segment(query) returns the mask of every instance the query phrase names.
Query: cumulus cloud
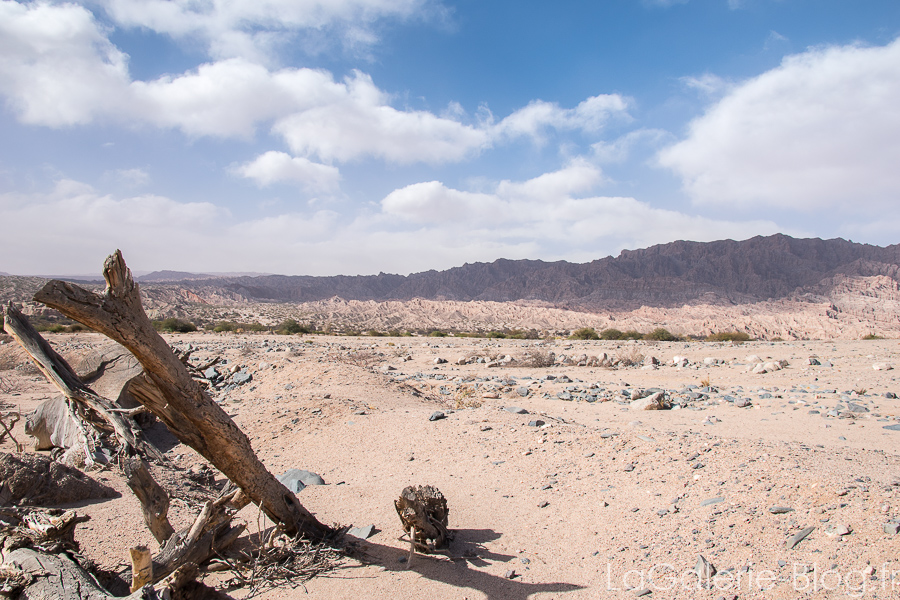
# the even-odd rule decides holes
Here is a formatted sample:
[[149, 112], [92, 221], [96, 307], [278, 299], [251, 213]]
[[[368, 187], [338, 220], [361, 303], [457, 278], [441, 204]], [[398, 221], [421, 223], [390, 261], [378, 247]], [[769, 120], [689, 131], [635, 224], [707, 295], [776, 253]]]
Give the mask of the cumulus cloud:
[[322, 160], [348, 161], [363, 156], [373, 156], [393, 162], [404, 163], [420, 162], [437, 163], [460, 160], [471, 153], [487, 146], [490, 141], [488, 132], [446, 117], [440, 117], [425, 111], [400, 111], [388, 104], [389, 97], [374, 84], [369, 76], [357, 71], [340, 85], [338, 90], [329, 100], [307, 110], [297, 111], [278, 120], [272, 129], [283, 137], [296, 154], [317, 156]]
[[659, 162], [681, 176], [685, 190], [697, 204], [749, 207], [759, 205], [807, 210], [839, 207], [851, 212], [866, 208], [895, 206], [900, 189], [900, 102], [900, 39], [881, 47], [846, 46], [819, 48], [786, 58], [780, 66], [737, 86], [690, 125], [686, 139], [660, 152]]
[[[773, 233], [779, 228], [767, 221], [731, 222], [698, 217], [654, 208], [633, 198], [582, 195], [603, 177], [585, 163], [575, 162], [559, 170], [523, 182], [498, 182], [489, 194], [452, 189], [437, 180], [399, 188], [384, 198], [379, 209], [342, 213], [332, 210], [293, 211], [244, 218], [206, 202], [182, 202], [156, 195], [116, 197], [75, 181], [62, 180], [49, 193], [0, 193], [0, 220], [18, 223], [0, 238], [0, 253], [5, 257], [4, 270], [17, 273], [81, 273], [99, 269], [105, 256], [120, 247], [133, 268], [143, 270], [170, 268], [203, 272], [213, 270], [258, 271], [314, 275], [370, 273], [381, 271], [404, 273], [457, 266], [464, 262], [491, 261], [499, 257], [561, 259], [587, 261], [628, 249], [685, 238], [703, 240]], [[17, 251], [32, 245], [43, 249], [42, 254]]]
[[[53, 127], [83, 125], [103, 119], [131, 126], [146, 124], [179, 130], [192, 137], [252, 138], [263, 126], [282, 137], [295, 156], [327, 162], [373, 157], [396, 163], [443, 163], [464, 160], [503, 140], [527, 135], [540, 139], [549, 129], [597, 132], [612, 118], [627, 118], [627, 100], [617, 95], [592, 96], [571, 109], [538, 100], [495, 123], [489, 115], [469, 125], [462, 107], [452, 103], [442, 115], [420, 110], [401, 110], [391, 105], [392, 96], [377, 87], [369, 76], [357, 70], [338, 82], [328, 71], [305, 68], [272, 69], [245, 58], [230, 58], [200, 65], [196, 69], [147, 81], [132, 80], [128, 72], [127, 57], [108, 42], [107, 33], [88, 10], [74, 5], [23, 4], [0, 0], [0, 90], [22, 122]], [[149, 5], [149, 12], [181, 11], [196, 5], [168, 2]]]
[[235, 169], [238, 174], [246, 178], [252, 179], [262, 186], [266, 186], [280, 182], [290, 182], [298, 184], [308, 191], [336, 191], [340, 180], [340, 173], [337, 167], [313, 162], [303, 157], [293, 157], [286, 153], [275, 151], [269, 151]]
[[117, 110], [122, 90], [128, 83], [127, 57], [112, 44], [98, 26], [92, 14], [84, 8], [72, 5], [24, 4], [3, 0], [0, 4], [0, 91], [23, 123], [55, 126], [83, 124], [104, 113]]
[[[350, 48], [370, 46], [379, 40], [373, 26], [382, 19], [407, 19], [415, 16], [441, 12], [440, 6], [429, 0], [233, 0], [217, 2], [198, 2], [191, 0], [98, 0], [111, 19], [120, 26], [145, 28], [178, 39], [190, 37], [204, 40], [212, 56], [216, 58], [242, 57], [261, 61], [276, 49], [293, 40], [300, 31], [322, 32], [339, 35]], [[320, 42], [323, 36], [315, 36]]]
[[758, 234], [770, 234], [780, 230], [773, 222], [759, 220], [744, 222], [718, 220], [655, 208], [646, 203], [628, 197], [580, 196], [602, 182], [603, 176], [599, 169], [579, 159], [557, 172], [548, 173], [524, 182], [499, 181], [492, 193], [472, 192], [450, 188], [438, 181], [418, 183], [395, 190], [381, 201], [383, 213], [403, 219], [437, 235], [453, 232], [456, 237], [476, 244], [491, 239], [494, 243], [529, 248], [537, 255], [582, 260], [597, 258], [598, 246], [612, 251], [624, 247], [638, 247], [680, 239], [707, 241], [729, 237], [741, 239]]

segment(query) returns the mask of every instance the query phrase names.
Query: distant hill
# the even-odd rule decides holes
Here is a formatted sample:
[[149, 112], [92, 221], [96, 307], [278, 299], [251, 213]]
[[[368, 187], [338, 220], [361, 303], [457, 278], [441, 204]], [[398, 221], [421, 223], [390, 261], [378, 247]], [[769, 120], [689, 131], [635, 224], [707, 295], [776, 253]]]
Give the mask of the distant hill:
[[[900, 245], [881, 247], [835, 239], [796, 239], [782, 234], [739, 241], [726, 240], [706, 243], [680, 241], [632, 251], [582, 264], [533, 260], [497, 260], [491, 263], [468, 264], [443, 271], [429, 271], [406, 276], [390, 274], [324, 277], [268, 275], [260, 276], [185, 278], [176, 284], [162, 283], [152, 286], [158, 293], [173, 286], [184, 288], [201, 298], [208, 296], [268, 302], [309, 302], [337, 297], [347, 300], [409, 300], [415, 298], [434, 300], [536, 301], [559, 307], [590, 309], [606, 307], [623, 309], [645, 306], [677, 306], [702, 298], [705, 302], [733, 304], [790, 297], [805, 293], [824, 293], [822, 283], [837, 276], [885, 276], [900, 282]], [[150, 284], [154, 280], [140, 278]]]
[[162, 270], [135, 277], [136, 281], [141, 282], [170, 282], [212, 279], [226, 277], [253, 277], [265, 275], [261, 273], [245, 272], [227, 273], [196, 273], [180, 271]]

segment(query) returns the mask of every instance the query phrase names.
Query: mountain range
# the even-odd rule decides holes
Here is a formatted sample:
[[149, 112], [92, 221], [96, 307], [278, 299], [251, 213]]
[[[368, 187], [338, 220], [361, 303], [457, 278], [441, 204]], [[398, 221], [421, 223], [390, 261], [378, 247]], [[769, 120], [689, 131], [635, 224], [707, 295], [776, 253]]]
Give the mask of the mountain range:
[[563, 261], [519, 260], [500, 259], [490, 263], [466, 264], [443, 271], [428, 271], [409, 275], [383, 274], [363, 276], [294, 276], [272, 275], [219, 277], [178, 272], [155, 272], [137, 279], [157, 292], [182, 287], [202, 298], [206, 296], [226, 297], [236, 301], [292, 303], [317, 301], [337, 297], [346, 300], [379, 301], [422, 299], [430, 300], [515, 302], [534, 301], [561, 308], [600, 309], [604, 308], [631, 309], [641, 306], [672, 307], [702, 299], [705, 304], [738, 304], [785, 298], [806, 294], [826, 295], [837, 277], [884, 277], [900, 282], [900, 245], [880, 247], [838, 239], [798, 239], [779, 234], [740, 241], [691, 242], [679, 241], [638, 250], [624, 250], [620, 254], [580, 264]]

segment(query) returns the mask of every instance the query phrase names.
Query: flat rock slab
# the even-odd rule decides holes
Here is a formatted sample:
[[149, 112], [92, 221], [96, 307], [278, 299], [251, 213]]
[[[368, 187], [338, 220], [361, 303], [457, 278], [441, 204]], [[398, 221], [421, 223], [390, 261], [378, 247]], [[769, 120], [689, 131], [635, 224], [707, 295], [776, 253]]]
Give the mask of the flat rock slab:
[[368, 525], [366, 526], [358, 527], [354, 527], [348, 530], [347, 534], [356, 537], [360, 539], [367, 539], [372, 536], [375, 532], [375, 525]]

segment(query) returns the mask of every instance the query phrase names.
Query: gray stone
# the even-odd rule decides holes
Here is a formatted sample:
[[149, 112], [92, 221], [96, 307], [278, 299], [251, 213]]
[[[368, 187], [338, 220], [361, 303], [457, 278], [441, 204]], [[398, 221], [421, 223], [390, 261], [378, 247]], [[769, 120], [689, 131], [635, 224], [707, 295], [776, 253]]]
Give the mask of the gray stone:
[[702, 501], [700, 504], [701, 507], [703, 507], [724, 502], [724, 497], [714, 497]]
[[298, 493], [304, 489], [307, 485], [325, 485], [324, 480], [317, 474], [306, 470], [296, 469], [289, 469], [277, 479], [288, 488], [292, 493]]
[[811, 526], [803, 529], [789, 538], [786, 544], [788, 549], [792, 549], [796, 546], [802, 541], [811, 533], [815, 530], [815, 526]]
[[368, 526], [358, 527], [354, 527], [347, 531], [347, 534], [356, 537], [360, 539], [367, 539], [372, 536], [375, 530], [375, 525], [369, 525]]
[[893, 425], [883, 426], [883, 429], [895, 431], [900, 431], [900, 424], [895, 424]]
[[717, 572], [716, 567], [700, 554], [696, 563], [694, 569], [700, 579], [705, 581], [713, 577]]
[[243, 371], [235, 373], [232, 377], [232, 382], [239, 385], [250, 382], [252, 379], [252, 375], [248, 372]]
[[220, 376], [217, 370], [213, 367], [210, 367], [204, 371], [204, 377], [209, 380], [214, 380], [219, 378]]
[[543, 501], [538, 504], [539, 509], [540, 508], [544, 508], [550, 505], [548, 501]]
[[825, 529], [825, 534], [830, 537], [840, 537], [848, 535], [851, 533], [850, 527], [844, 524], [837, 523], [829, 525]]
[[884, 533], [891, 535], [897, 535], [900, 531], [900, 523], [890, 523], [884, 523], [883, 528]]
[[789, 507], [781, 506], [773, 506], [768, 509], [771, 514], [784, 514], [795, 511], [794, 509]]
[[745, 408], [751, 406], [752, 404], [749, 398], [739, 398], [734, 401], [734, 406], [738, 408]]
[[446, 416], [444, 412], [439, 411], [435, 411], [430, 415], [429, 420], [430, 421], [435, 421], [440, 420], [446, 418]]
[[633, 410], [665, 410], [671, 408], [671, 403], [666, 397], [665, 392], [657, 392], [649, 396], [632, 401], [628, 406]]
[[518, 395], [522, 397], [527, 397], [530, 393], [529, 387], [521, 386], [516, 389]]
[[503, 411], [504, 410], [515, 414], [528, 414], [527, 410], [523, 408], [514, 406], [507, 406], [509, 407], [504, 407]]
[[533, 420], [528, 423], [529, 426], [534, 427], [540, 427], [544, 425], [545, 425], [545, 421], [537, 419], [539, 420]]
[[885, 392], [884, 394], [884, 398], [889, 399], [897, 399], [897, 395], [895, 393], [891, 392]]
[[635, 467], [633, 464], [629, 463], [627, 463], [623, 468], [623, 469], [625, 472], [629, 472], [634, 471]]

